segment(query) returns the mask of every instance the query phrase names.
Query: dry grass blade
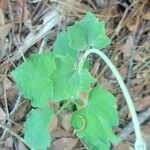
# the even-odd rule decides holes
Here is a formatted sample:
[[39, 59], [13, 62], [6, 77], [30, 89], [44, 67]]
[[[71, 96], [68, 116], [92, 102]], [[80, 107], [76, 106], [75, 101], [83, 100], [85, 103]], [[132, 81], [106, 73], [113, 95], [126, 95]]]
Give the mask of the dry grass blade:
[[14, 24], [13, 23], [10, 23], [0, 26], [0, 31], [1, 35], [0, 33], [0, 39], [3, 39], [7, 36]]
[[20, 46], [18, 51], [13, 55], [11, 59], [13, 60], [11, 61], [19, 60], [21, 57], [21, 53], [23, 53], [24, 54], [29, 48], [42, 39], [48, 34], [50, 33], [51, 29], [60, 24], [60, 23], [62, 19], [62, 11], [60, 10], [62, 10], [58, 5], [55, 9], [51, 10], [44, 15], [42, 19], [44, 20], [43, 24], [36, 28], [33, 32], [29, 33], [29, 34], [26, 38], [22, 46]]

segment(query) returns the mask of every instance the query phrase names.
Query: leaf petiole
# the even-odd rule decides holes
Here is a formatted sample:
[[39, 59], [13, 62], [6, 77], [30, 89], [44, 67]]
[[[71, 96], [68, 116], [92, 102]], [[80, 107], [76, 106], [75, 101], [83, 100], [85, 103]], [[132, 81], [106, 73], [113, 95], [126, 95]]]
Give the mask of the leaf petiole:
[[68, 100], [57, 112], [56, 115], [59, 115], [72, 101], [73, 100]]

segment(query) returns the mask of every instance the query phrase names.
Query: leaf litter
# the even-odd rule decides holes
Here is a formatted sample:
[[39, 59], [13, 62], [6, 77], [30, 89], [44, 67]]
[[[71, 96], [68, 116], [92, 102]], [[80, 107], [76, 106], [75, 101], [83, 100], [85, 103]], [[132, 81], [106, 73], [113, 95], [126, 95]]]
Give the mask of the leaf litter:
[[[130, 83], [129, 89], [135, 101], [137, 111], [140, 113], [145, 112], [149, 107], [150, 86], [149, 85], [150, 81], [149, 74], [150, 69], [149, 52], [150, 46], [147, 44], [150, 39], [149, 34], [149, 6], [148, 0], [135, 3], [131, 1], [118, 2], [114, 1], [109, 1], [100, 7], [96, 0], [85, 3], [81, 0], [81, 1], [76, 0], [72, 2], [69, 2], [61, 0], [58, 3], [47, 1], [28, 2], [24, 0], [21, 1], [25, 4], [18, 7], [14, 2], [7, 3], [3, 0], [1, 0], [0, 7], [0, 29], [2, 29], [1, 36], [2, 37], [0, 53], [0, 78], [1, 83], [8, 78], [12, 81], [6, 92], [7, 100], [8, 100], [9, 112], [14, 111], [15, 112], [12, 118], [14, 122], [10, 128], [6, 122], [2, 122], [12, 130], [16, 131], [17, 124], [23, 125], [28, 111], [24, 111], [20, 106], [24, 105], [25, 98], [21, 98], [18, 106], [17, 101], [19, 94], [15, 87], [14, 83], [10, 77], [10, 72], [21, 63], [23, 57], [27, 57], [33, 53], [38, 53], [40, 47], [43, 39], [48, 39], [44, 46], [48, 47], [52, 47], [54, 41], [59, 32], [66, 29], [69, 24], [69, 20], [73, 20], [74, 23], [76, 19], [82, 18], [83, 14], [88, 11], [94, 12], [99, 18], [103, 18], [106, 22], [109, 37], [112, 38], [112, 43], [110, 47], [104, 49], [105, 52], [108, 53], [116, 65], [120, 70], [125, 80], [126, 80], [127, 76], [129, 61], [131, 58], [133, 48], [136, 48], [136, 52], [133, 59], [132, 71], [130, 75], [129, 83]], [[62, 143], [67, 150], [70, 150], [74, 148], [78, 149], [77, 139], [73, 135], [70, 129], [61, 123], [58, 125], [52, 125], [57, 126], [52, 135], [55, 143], [55, 148], [59, 150], [59, 144]], [[120, 91], [115, 81], [111, 76], [107, 69], [105, 69], [105, 64], [100, 60], [98, 67], [94, 73], [97, 76], [101, 71], [108, 75], [107, 77], [102, 74], [99, 80], [107, 88], [112, 89], [113, 94], [118, 95], [118, 104], [119, 114], [124, 108], [129, 115], [128, 109], [125, 109], [124, 99], [120, 96]], [[0, 112], [1, 110], [0, 116], [4, 121], [6, 118], [5, 113], [6, 109], [3, 92], [3, 84], [0, 84]], [[116, 131], [120, 132], [130, 123], [130, 119], [126, 118], [122, 113], [120, 120], [120, 126]], [[148, 116], [145, 122], [143, 122], [142, 129], [145, 135], [144, 136], [149, 145], [149, 138], [150, 134], [147, 129], [149, 129]], [[11, 134], [5, 134], [1, 133], [1, 137], [4, 135], [3, 142], [0, 146], [1, 149], [6, 149], [7, 144], [7, 139], [11, 138]], [[136, 36], [140, 31], [141, 23], [146, 21], [146, 25], [143, 28], [144, 32], [140, 37]], [[19, 110], [23, 112], [19, 120], [15, 119], [20, 112], [12, 109], [14, 109], [17, 103]], [[126, 137], [125, 147], [132, 147], [132, 141]], [[14, 14], [19, 11], [13, 9], [22, 9], [26, 12], [21, 11], [19, 16]], [[21, 137], [23, 133], [23, 129], [19, 129], [18, 133]], [[54, 11], [58, 8], [64, 8], [62, 12]], [[11, 67], [6, 71], [5, 69], [8, 62]], [[97, 62], [97, 58], [93, 58], [96, 60], [92, 60], [93, 65]], [[136, 38], [139, 38], [138, 44], [135, 42]], [[80, 148], [84, 147], [80, 141]], [[27, 103], [27, 108], [32, 106]], [[18, 147], [21, 147], [18, 141], [15, 145], [18, 143]], [[59, 128], [59, 134], [55, 135], [58, 130]], [[54, 36], [50, 36], [52, 31]], [[133, 136], [131, 132], [128, 136]], [[52, 18], [48, 17], [51, 13]], [[68, 145], [69, 141], [73, 144]], [[131, 36], [133, 40], [129, 40]], [[13, 149], [13, 146], [8, 148]], [[117, 35], [115, 35], [117, 29]], [[61, 137], [59, 141], [58, 137]], [[16, 141], [12, 139], [14, 143]], [[120, 23], [121, 18], [122, 22]]]

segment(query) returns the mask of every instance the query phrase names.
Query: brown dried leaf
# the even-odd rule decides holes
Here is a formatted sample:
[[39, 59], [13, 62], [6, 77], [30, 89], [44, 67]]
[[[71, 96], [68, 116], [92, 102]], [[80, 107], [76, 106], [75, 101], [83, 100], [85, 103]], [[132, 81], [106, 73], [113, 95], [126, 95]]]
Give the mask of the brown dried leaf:
[[4, 120], [5, 118], [6, 120], [6, 113], [2, 110], [4, 109], [0, 108], [0, 121]]
[[126, 77], [127, 73], [128, 73], [128, 69], [127, 65], [123, 64], [119, 69], [119, 71], [122, 76], [122, 77]]
[[14, 122], [16, 123], [13, 125], [11, 129], [14, 133], [19, 134], [20, 134], [23, 129], [22, 125], [23, 127], [23, 123], [17, 124], [19, 123]]
[[14, 84], [13, 86], [8, 89], [7, 88], [6, 94], [7, 92], [7, 100], [11, 103], [15, 102], [16, 100], [16, 98], [18, 94], [18, 90]]
[[134, 150], [130, 145], [122, 143], [119, 144], [113, 147], [113, 150]]
[[137, 102], [136, 109], [136, 111], [141, 111], [149, 107], [150, 107], [150, 96], [147, 96], [141, 99], [141, 100]]
[[111, 91], [114, 87], [112, 83], [111, 84], [110, 80], [104, 77], [101, 77], [100, 81], [101, 85], [104, 85], [102, 86]]
[[78, 139], [74, 138], [68, 138], [65, 137], [61, 138], [53, 142], [52, 145], [51, 149], [54, 150], [72, 150], [76, 145], [78, 141]]
[[70, 124], [70, 120], [71, 116], [70, 114], [67, 114], [63, 115], [63, 118], [61, 124], [63, 128], [67, 131], [71, 131], [72, 129]]
[[100, 66], [100, 64], [97, 60], [97, 62], [95, 62], [93, 67], [91, 71], [91, 73], [93, 76], [97, 76], [98, 71]]
[[12, 0], [12, 2], [15, 2], [21, 5], [22, 7], [23, 5], [26, 0]]
[[1, 35], [0, 33], [0, 39], [4, 39], [6, 37], [13, 26], [15, 24], [11, 23], [7, 23], [9, 24], [1, 25], [0, 27], [0, 31]]
[[3, 94], [4, 88], [3, 90], [3, 85], [4, 84], [0, 83], [0, 99]]
[[63, 1], [59, 1], [59, 2], [62, 6], [65, 11], [66, 15], [67, 13], [68, 15], [73, 13], [74, 14], [79, 18], [82, 17], [77, 13], [81, 12], [85, 12], [89, 11], [92, 12], [92, 8], [88, 5], [80, 2], [81, 1], [73, 0], [61, 0]]
[[19, 22], [20, 21], [22, 21], [23, 17], [22, 19], [23, 15], [23, 13], [24, 9], [23, 11], [24, 4], [23, 0], [13, 0], [12, 3], [13, 1], [12, 5], [13, 3], [13, 11], [15, 19], [15, 20]]
[[18, 150], [28, 150], [28, 149], [19, 139], [18, 144]]
[[143, 137], [146, 143], [147, 150], [149, 150], [150, 148], [150, 123], [146, 123], [148, 124], [141, 126], [142, 132]]
[[55, 131], [57, 127], [58, 121], [57, 117], [58, 116], [54, 115], [53, 114], [52, 119], [50, 126], [50, 132]]
[[72, 134], [71, 133], [64, 130], [60, 128], [57, 128], [56, 131], [51, 133], [52, 135], [52, 137], [60, 138], [61, 137], [65, 137], [72, 136]]
[[149, 121], [146, 125], [142, 125], [141, 128], [142, 132], [146, 133], [150, 135], [150, 123]]
[[5, 143], [5, 147], [12, 148], [13, 148], [13, 139], [14, 138], [11, 137], [7, 138]]
[[137, 23], [137, 18], [135, 18], [137, 17], [133, 18], [127, 21], [126, 25], [127, 27], [130, 31], [134, 31], [135, 30], [137, 26], [136, 21]]
[[31, 15], [31, 14], [29, 10], [28, 11], [27, 6], [25, 3], [24, 8], [24, 12], [23, 16], [24, 24], [31, 32], [33, 28], [32, 26]]
[[2, 9], [4, 13], [7, 11], [7, 0], [0, 0], [0, 9]]
[[[6, 91], [7, 96], [6, 94], [7, 98], [7, 102], [8, 100], [11, 104], [16, 102], [16, 99], [18, 94], [18, 90], [16, 86], [12, 84], [12, 83], [9, 79], [8, 81], [6, 77], [5, 81]], [[4, 94], [3, 93], [4, 89], [3, 84], [0, 84], [0, 98], [3, 99], [4, 99]]]
[[129, 35], [123, 47], [122, 46], [122, 50], [121, 50], [125, 59], [131, 56], [131, 50], [134, 45], [133, 42], [133, 36], [130, 35], [130, 37]]
[[0, 8], [0, 25], [4, 25], [5, 23], [5, 19], [3, 10]]
[[143, 61], [144, 63], [144, 60], [142, 56], [138, 53], [136, 53], [134, 60], [142, 63]]
[[142, 18], [146, 20], [150, 20], [150, 12], [145, 13], [142, 17]]
[[11, 80], [7, 78], [5, 78], [4, 82], [5, 80], [5, 84], [6, 90], [7, 90], [13, 86], [13, 84]]
[[30, 108], [30, 104], [29, 106], [30, 102], [28, 101], [24, 101], [23, 100], [22, 105], [20, 105], [16, 111], [14, 116], [10, 118], [12, 119], [12, 120], [17, 122], [22, 120], [24, 117], [24, 115], [25, 117], [28, 112]]

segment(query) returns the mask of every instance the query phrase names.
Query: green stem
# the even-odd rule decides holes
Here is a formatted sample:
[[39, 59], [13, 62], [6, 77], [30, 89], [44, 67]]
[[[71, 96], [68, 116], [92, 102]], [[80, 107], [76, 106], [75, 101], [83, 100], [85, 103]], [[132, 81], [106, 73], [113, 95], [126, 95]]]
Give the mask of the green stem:
[[116, 68], [107, 56], [101, 51], [97, 49], [93, 49], [95, 48], [91, 49], [90, 49], [86, 51], [82, 57], [80, 62], [79, 63], [78, 68], [79, 66], [79, 71], [82, 71], [83, 65], [88, 55], [92, 53], [95, 53], [101, 57], [109, 67], [113, 73], [116, 78], [116, 79], [118, 82], [125, 98], [129, 108], [131, 114], [134, 127], [135, 131], [136, 139], [135, 145], [133, 146], [135, 146], [135, 150], [146, 150], [146, 146], [141, 135], [140, 125], [135, 110], [131, 97], [129, 94], [129, 93], [117, 69]]
[[66, 107], [72, 102], [72, 100], [68, 100], [60, 109], [60, 110], [57, 111], [56, 115], [59, 115], [65, 108]]

